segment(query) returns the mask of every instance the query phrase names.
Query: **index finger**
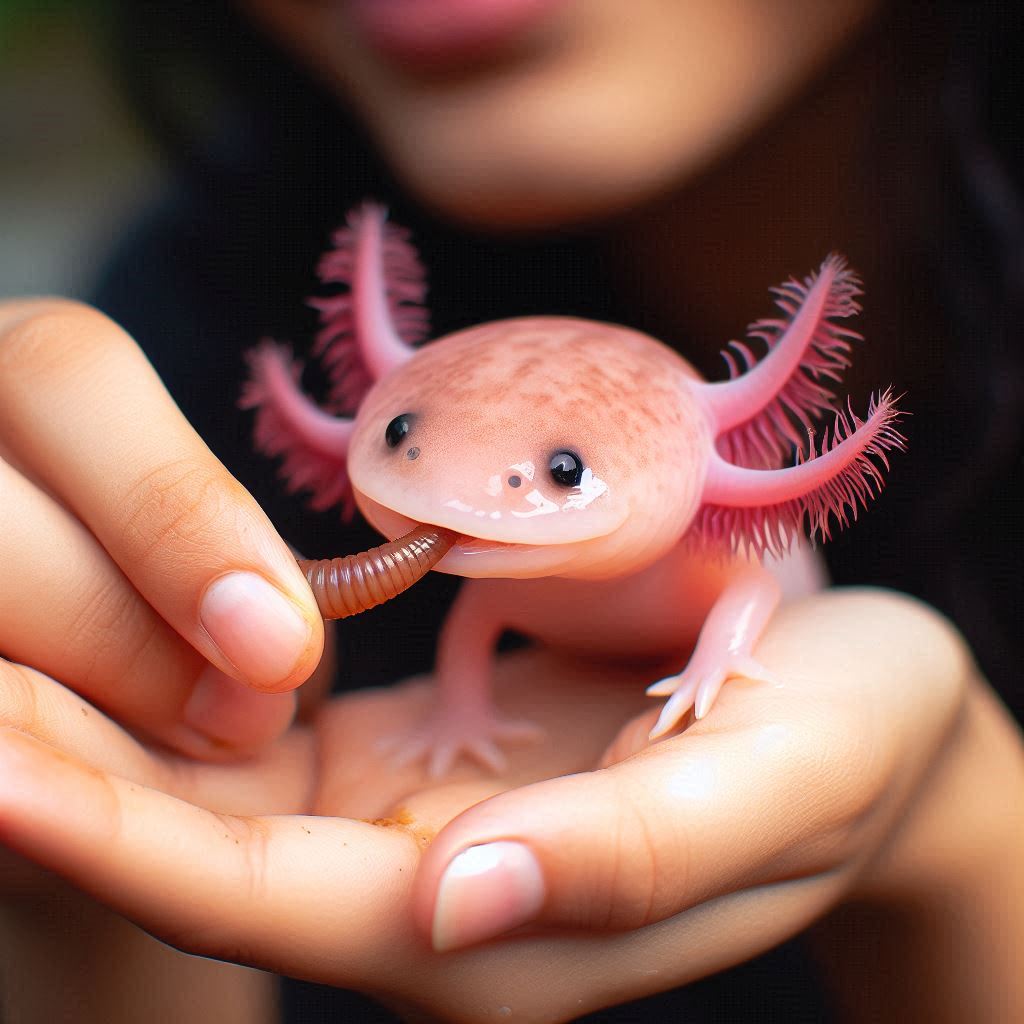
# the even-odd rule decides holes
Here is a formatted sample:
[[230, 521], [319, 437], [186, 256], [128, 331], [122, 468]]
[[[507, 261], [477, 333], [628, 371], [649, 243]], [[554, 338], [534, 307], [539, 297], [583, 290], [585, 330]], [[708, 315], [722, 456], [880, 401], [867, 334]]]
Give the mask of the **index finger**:
[[88, 765], [25, 734], [0, 727], [0, 840], [18, 853], [54, 871], [167, 942], [187, 952], [247, 963], [300, 977], [317, 976], [355, 987], [387, 986], [387, 968], [397, 971], [403, 956], [421, 955], [404, 909], [420, 845], [406, 833], [363, 822], [295, 815], [245, 816], [218, 813]]
[[[84, 522], [151, 606], [205, 657], [230, 675], [268, 692], [294, 688], [312, 672], [323, 648], [322, 618], [294, 558], [254, 499], [225, 469], [182, 415], [139, 348], [121, 328], [88, 306], [56, 300], [41, 300], [0, 311], [0, 436], [24, 470], [54, 494]], [[232, 397], [225, 395], [225, 415], [231, 415]]]

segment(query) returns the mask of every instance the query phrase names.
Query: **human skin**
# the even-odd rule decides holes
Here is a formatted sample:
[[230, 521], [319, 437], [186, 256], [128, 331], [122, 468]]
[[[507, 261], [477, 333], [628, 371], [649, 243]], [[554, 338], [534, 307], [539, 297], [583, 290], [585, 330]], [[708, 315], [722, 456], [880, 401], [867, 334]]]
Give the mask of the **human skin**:
[[[28, 1024], [106, 1024], [144, 1020], [153, 1024], [178, 1024], [182, 1021], [217, 1021], [221, 1024], [272, 1024], [279, 1019], [274, 978], [261, 972], [188, 956], [168, 947], [52, 875], [37, 877], [34, 887], [46, 893], [45, 900], [24, 891], [25, 873], [22, 869], [22, 891], [12, 896], [7, 891], [0, 909], [0, 1014], [4, 1020]], [[11, 854], [4, 853], [5, 890], [9, 883]]]
[[[293, 556], [256, 503], [224, 469], [179, 412], [134, 342], [106, 317], [79, 303], [41, 299], [0, 303], [0, 476], [3, 488], [3, 586], [0, 590], [0, 649], [11, 659], [51, 673], [124, 722], [197, 757], [239, 757], [286, 729], [295, 708], [294, 688], [314, 672], [324, 647], [322, 619]], [[128, 672], [137, 672], [145, 684], [129, 688], [123, 682]]]
[[430, 205], [469, 223], [514, 230], [550, 226], [608, 215], [695, 177], [783, 106], [855, 33], [878, 5], [874, 0], [723, 0], [636, 0], [568, 0], [523, 32], [473, 61], [445, 61], [420, 74], [366, 46], [343, 2], [301, 3], [290, 0], [240, 0], [240, 5], [262, 23], [360, 114], [398, 174]]
[[[785, 938], [840, 902], [879, 896], [912, 908], [901, 913], [929, 923], [936, 914], [944, 927], [915, 945], [915, 967], [929, 984], [915, 987], [961, 1018], [977, 999], [1017, 999], [997, 954], [1017, 949], [1022, 911], [1016, 858], [1006, 853], [1019, 848], [1020, 739], [981, 682], [973, 678], [961, 644], [945, 624], [911, 603], [867, 594], [853, 603], [802, 606], [779, 619], [759, 655], [787, 685], [778, 692], [739, 685], [711, 720], [649, 750], [641, 750], [614, 771], [565, 775], [592, 767], [624, 721], [613, 759], [643, 744], [654, 710], [634, 719], [639, 681], [610, 668], [515, 667], [513, 713], [561, 710], [573, 728], [547, 718], [549, 729], [586, 749], [552, 744], [548, 764], [534, 751], [498, 784], [471, 775], [439, 790], [396, 775], [384, 793], [372, 781], [387, 777], [369, 743], [405, 715], [409, 721], [423, 710], [415, 691], [353, 696], [328, 706], [312, 728], [297, 726], [242, 764], [205, 765], [193, 756], [172, 758], [143, 747], [63, 687], [4, 662], [4, 720], [17, 730], [4, 739], [2, 837], [15, 850], [63, 874], [157, 934], [193, 950], [378, 992], [448, 1019], [474, 1019], [472, 1006], [446, 1002], [457, 991], [466, 1001], [493, 990], [495, 972], [507, 980], [501, 996], [552, 1000], [524, 1008], [538, 1020], [564, 1019], [577, 1005], [592, 1006], [660, 990], [727, 965]], [[229, 862], [210, 899], [211, 920], [179, 920], [181, 871], [217, 863], [209, 827], [190, 839], [186, 824], [207, 819], [157, 795], [160, 789], [215, 810], [243, 814], [345, 814], [353, 819], [392, 815], [402, 807], [432, 833], [468, 806], [504, 787], [554, 776], [545, 786], [515, 790], [474, 808], [440, 833], [426, 859], [404, 833], [324, 816], [325, 842], [314, 858], [293, 857], [286, 844], [310, 825], [281, 820], [280, 890], [274, 921], [251, 914], [245, 879], [231, 876], [249, 862]], [[441, 945], [471, 945], [509, 921], [507, 906], [484, 918], [437, 910], [437, 882], [448, 860], [466, 846], [511, 838], [563, 859], [543, 861], [547, 898], [536, 923], [556, 937], [488, 946], [475, 953], [434, 955], [429, 938]], [[95, 605], [90, 572], [68, 577], [66, 570], [108, 565], [92, 533], [39, 487], [41, 471], [19, 463], [29, 504], [9, 516], [4, 563], [35, 582], [28, 556], [48, 548], [23, 531], [61, 524], [66, 594], [92, 599], [65, 621], [88, 621]], [[83, 640], [110, 654], [86, 679], [75, 674], [72, 657], [63, 674], [130, 722], [131, 708], [118, 702], [153, 685], [163, 659], [146, 655], [188, 649], [179, 634], [165, 647], [163, 626], [121, 648], [134, 617], [101, 619]], [[693, 852], [676, 831], [698, 810], [670, 794], [671, 780], [688, 770], [699, 739], [733, 782], [714, 791], [703, 862], [729, 869], [693, 884]], [[112, 808], [104, 776], [83, 764], [157, 790], [144, 796], [138, 827], [119, 833], [104, 816]], [[609, 959], [597, 959], [585, 992], [536, 984], [562, 955], [575, 962], [597, 944]], [[379, 863], [396, 865], [398, 887], [359, 872], [338, 850], [339, 842], [373, 842], [367, 848]], [[61, 319], [68, 336], [87, 338], [92, 354], [101, 353], [108, 324], [79, 307], [60, 307], [60, 317], [86, 316], [81, 325]], [[39, 646], [31, 657], [58, 658], [56, 634], [74, 654], [75, 632], [38, 621]], [[608, 835], [656, 836], [663, 827], [665, 856], [608, 842]], [[564, 923], [634, 928], [609, 936], [557, 938]], [[775, 725], [787, 736], [774, 763], [752, 760]], [[153, 614], [124, 576], [108, 571], [135, 615]], [[667, 922], [647, 929], [637, 890], [654, 886], [653, 914]], [[176, 536], [189, 536], [194, 549], [209, 517], [192, 524], [178, 516]], [[781, 862], [787, 874], [812, 876], [808, 886], [771, 886]], [[947, 942], [963, 943], [963, 972], [947, 970]], [[752, 833], [765, 837], [768, 852], [754, 856], [749, 843], [753, 809], [762, 815]], [[380, 950], [402, 950], [394, 974], [380, 973]], [[637, 984], [637, 963], [654, 960], [666, 969], [644, 976], [649, 987]], [[571, 808], [602, 808], [600, 818], [579, 821]], [[324, 930], [325, 891], [340, 894]], [[869, 859], [892, 865], [886, 873], [860, 873]], [[629, 855], [638, 870], [622, 875], [615, 866]], [[810, 833], [786, 809], [805, 808]], [[311, 770], [316, 749], [332, 777]], [[339, 930], [367, 939], [347, 946]], [[79, 392], [105, 394], [123, 381]], [[684, 786], [684, 798], [700, 797], [699, 787]], [[708, 922], [716, 924], [716, 942], [707, 943]], [[397, 921], [396, 931], [379, 931], [381, 921]], [[949, 808], [968, 816], [950, 823]]]
[[[543, 724], [565, 741], [516, 755], [505, 778], [487, 778], [467, 767], [440, 785], [425, 783], [417, 770], [385, 771], [373, 741], [385, 725], [415, 719], [429, 694], [421, 682], [339, 698], [325, 705], [310, 726], [296, 726], [258, 757], [235, 765], [208, 765], [146, 747], [97, 712], [82, 716], [82, 700], [37, 672], [2, 664], [5, 730], [0, 736], [0, 833], [11, 848], [51, 869], [179, 948], [375, 993], [411, 1015], [470, 1022], [508, 1005], [522, 1021], [554, 1021], [686, 982], [746, 958], [803, 929], [841, 902], [868, 901], [896, 920], [927, 903], [932, 930], [914, 956], [932, 1020], [1009, 1019], [1024, 1004], [1012, 931], [1024, 908], [1014, 854], [1024, 837], [1024, 814], [1009, 794], [1024, 781], [1021, 741], [982, 684], [956, 631], [917, 602], [883, 592], [833, 591], [788, 606], [772, 624], [759, 650], [779, 684], [739, 684], [724, 692], [715, 713], [677, 737], [647, 746], [654, 710], [638, 710], [632, 669], [564, 662], [536, 651], [505, 656], [497, 669], [503, 707], [516, 714], [541, 710]], [[434, 882], [452, 852], [489, 839], [523, 844], [537, 857], [548, 896], [513, 936], [438, 955], [430, 946]], [[966, 934], [989, 951], [959, 971], [934, 969]], [[917, 980], [903, 976], [899, 984], [915, 992]], [[1007, 786], [986, 784], [997, 770]]]

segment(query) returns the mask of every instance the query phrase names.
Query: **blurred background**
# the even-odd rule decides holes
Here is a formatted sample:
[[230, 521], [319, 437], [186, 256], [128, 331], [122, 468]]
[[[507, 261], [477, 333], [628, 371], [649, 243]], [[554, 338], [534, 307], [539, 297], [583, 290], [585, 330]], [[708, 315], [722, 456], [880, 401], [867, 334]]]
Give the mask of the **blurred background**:
[[123, 102], [105, 69], [103, 35], [108, 12], [102, 0], [51, 0], [0, 0], [0, 296], [53, 293], [82, 298], [90, 289], [104, 257], [124, 226], [160, 187], [160, 161]]

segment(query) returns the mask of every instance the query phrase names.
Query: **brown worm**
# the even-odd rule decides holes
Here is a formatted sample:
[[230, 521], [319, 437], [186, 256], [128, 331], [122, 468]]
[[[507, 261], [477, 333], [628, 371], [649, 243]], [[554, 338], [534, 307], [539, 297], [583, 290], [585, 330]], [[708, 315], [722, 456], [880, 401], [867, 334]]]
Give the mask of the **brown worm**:
[[384, 603], [410, 587], [425, 575], [453, 545], [459, 536], [456, 532], [430, 525], [418, 525], [404, 536], [361, 553], [338, 558], [313, 560], [299, 559], [299, 565], [311, 587], [321, 613], [325, 619], [336, 619], [350, 616]]

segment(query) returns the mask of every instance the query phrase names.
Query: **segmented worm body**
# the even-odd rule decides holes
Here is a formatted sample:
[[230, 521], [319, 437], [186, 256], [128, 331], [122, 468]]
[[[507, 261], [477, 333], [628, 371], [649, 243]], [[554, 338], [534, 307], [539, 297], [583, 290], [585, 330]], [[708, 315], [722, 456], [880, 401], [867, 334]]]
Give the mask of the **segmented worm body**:
[[337, 619], [351, 616], [386, 602], [414, 584], [436, 565], [459, 537], [456, 532], [430, 525], [418, 525], [405, 536], [357, 554], [331, 559], [308, 560], [300, 559], [299, 564], [309, 583], [324, 619]]

